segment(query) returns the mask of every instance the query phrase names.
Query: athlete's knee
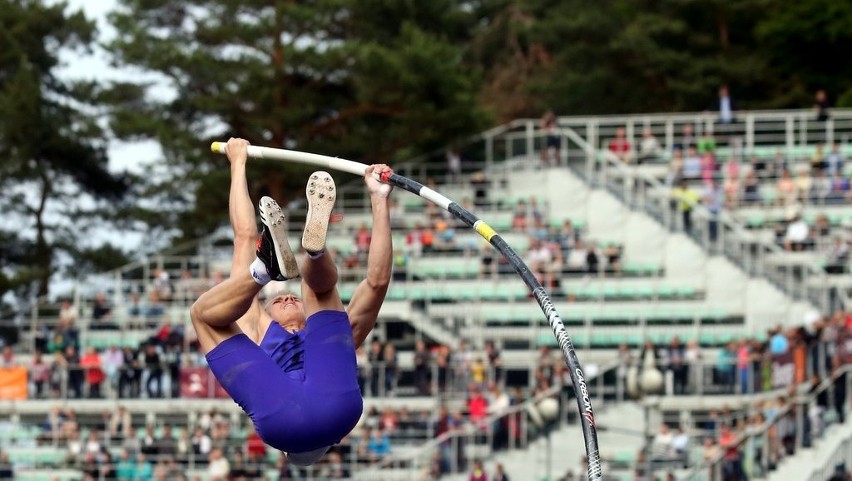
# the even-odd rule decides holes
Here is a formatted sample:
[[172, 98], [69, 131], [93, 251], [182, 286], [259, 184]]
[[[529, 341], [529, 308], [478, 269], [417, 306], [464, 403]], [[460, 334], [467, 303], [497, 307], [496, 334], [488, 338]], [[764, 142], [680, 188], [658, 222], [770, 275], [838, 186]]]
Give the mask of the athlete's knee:
[[204, 311], [202, 307], [199, 303], [199, 301], [195, 301], [190, 308], [190, 318], [194, 326], [203, 325], [208, 325], [204, 320]]

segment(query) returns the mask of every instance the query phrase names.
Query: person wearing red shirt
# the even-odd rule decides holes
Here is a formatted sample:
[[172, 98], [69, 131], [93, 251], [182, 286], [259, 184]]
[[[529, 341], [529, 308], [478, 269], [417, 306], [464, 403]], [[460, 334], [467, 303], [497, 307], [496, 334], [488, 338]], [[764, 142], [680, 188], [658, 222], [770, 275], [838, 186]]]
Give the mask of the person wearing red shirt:
[[626, 137], [625, 130], [624, 128], [618, 128], [616, 131], [616, 137], [609, 142], [609, 150], [625, 163], [632, 161], [632, 146], [630, 142]]
[[101, 359], [95, 348], [89, 347], [81, 359], [80, 364], [85, 371], [86, 381], [89, 387], [89, 398], [101, 398], [101, 385], [106, 377], [102, 367]]
[[246, 441], [246, 451], [250, 459], [264, 459], [266, 455], [266, 445], [254, 429], [253, 426], [250, 426], [248, 435]]
[[473, 424], [478, 425], [484, 420], [487, 414], [488, 401], [482, 394], [481, 389], [477, 386], [471, 387], [471, 393], [468, 402], [468, 411], [470, 419]]

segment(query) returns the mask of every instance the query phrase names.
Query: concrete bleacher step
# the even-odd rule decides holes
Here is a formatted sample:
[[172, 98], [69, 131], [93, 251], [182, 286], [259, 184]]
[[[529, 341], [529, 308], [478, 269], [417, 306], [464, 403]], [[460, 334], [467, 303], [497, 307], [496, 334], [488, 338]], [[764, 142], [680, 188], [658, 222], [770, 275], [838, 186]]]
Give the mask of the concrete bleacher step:
[[14, 479], [18, 481], [79, 481], [83, 479], [83, 474], [80, 470], [64, 469], [48, 469], [41, 470], [19, 469], [21, 470], [16, 470]]
[[[498, 453], [484, 463], [487, 473], [493, 473], [495, 463], [501, 463], [510, 479], [542, 480], [548, 478], [552, 480], [560, 479], [570, 470], [575, 477], [579, 474], [582, 458], [586, 454], [580, 426], [573, 423], [551, 433], [549, 445], [551, 450], [548, 464], [548, 442], [546, 438], [541, 438], [533, 442], [525, 449]], [[608, 475], [610, 463], [623, 463], [633, 459], [642, 446], [643, 440], [641, 434], [643, 413], [640, 405], [630, 402], [608, 404], [604, 410], [600, 405], [596, 406], [597, 412], [597, 424], [601, 426], [619, 426], [627, 428], [635, 428], [638, 434], [598, 430], [598, 442], [601, 456], [604, 461], [604, 473]], [[470, 473], [461, 473], [443, 478], [449, 481], [466, 481]]]
[[802, 449], [792, 456], [782, 459], [777, 469], [769, 473], [766, 481], [786, 481], [794, 479], [808, 480], [814, 470], [824, 467], [830, 460], [835, 451], [852, 438], [852, 419], [847, 419], [845, 424], [829, 426], [823, 438], [819, 440], [813, 447]]

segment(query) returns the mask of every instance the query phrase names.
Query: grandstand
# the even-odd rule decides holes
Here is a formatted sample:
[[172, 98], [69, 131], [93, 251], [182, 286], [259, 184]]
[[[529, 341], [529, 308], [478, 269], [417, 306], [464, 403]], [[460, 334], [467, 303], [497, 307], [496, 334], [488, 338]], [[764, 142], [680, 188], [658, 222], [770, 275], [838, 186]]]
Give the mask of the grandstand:
[[[742, 470], [751, 478], [827, 480], [837, 464], [851, 465], [850, 365], [841, 363], [839, 342], [852, 337], [852, 317], [846, 311], [850, 289], [848, 256], [835, 256], [834, 237], [847, 246], [852, 216], [848, 181], [820, 190], [830, 166], [832, 178], [852, 177], [852, 111], [835, 110], [828, 122], [812, 123], [810, 111], [739, 112], [739, 123], [721, 130], [705, 113], [559, 118], [562, 145], [556, 165], [540, 165], [544, 137], [537, 120], [521, 119], [485, 132], [465, 145], [462, 176], [448, 176], [443, 153], [394, 166], [400, 174], [435, 183], [437, 190], [473, 209], [522, 254], [550, 292], [576, 346], [595, 406], [606, 479], [629, 480], [652, 473], [680, 480], [732, 479]], [[86, 280], [68, 303], [40, 302], [17, 325], [19, 340], [2, 354], [4, 374], [12, 400], [0, 400], [0, 470], [14, 470], [14, 479], [220, 479], [227, 469], [248, 479], [466, 479], [473, 459], [483, 459], [489, 472], [499, 463], [515, 479], [584, 479], [575, 400], [549, 326], [518, 276], [477, 236], [416, 197], [398, 191], [393, 216], [395, 276], [377, 326], [358, 358], [366, 413], [361, 425], [320, 463], [306, 470], [288, 466], [283, 455], [263, 446], [239, 408], [218, 388], [195, 344], [187, 310], [195, 298], [229, 271], [231, 243], [229, 230]], [[369, 218], [362, 185], [340, 186], [338, 207], [345, 219], [333, 227], [329, 247], [335, 251], [341, 275], [340, 295], [348, 301], [366, 263], [357, 232]], [[535, 407], [547, 397], [560, 400], [557, 419], [541, 419]], [[656, 368], [665, 376], [660, 389], [643, 386], [641, 371]], [[694, 177], [680, 157], [701, 142], [703, 146]], [[633, 146], [626, 155], [608, 149], [619, 128]], [[639, 148], [642, 130], [661, 140], [651, 156]], [[798, 241], [787, 234], [797, 219], [806, 223], [807, 237]], [[300, 210], [293, 205], [292, 244], [298, 246]], [[836, 143], [841, 164], [826, 160]], [[695, 191], [695, 201], [683, 207], [688, 189]]]

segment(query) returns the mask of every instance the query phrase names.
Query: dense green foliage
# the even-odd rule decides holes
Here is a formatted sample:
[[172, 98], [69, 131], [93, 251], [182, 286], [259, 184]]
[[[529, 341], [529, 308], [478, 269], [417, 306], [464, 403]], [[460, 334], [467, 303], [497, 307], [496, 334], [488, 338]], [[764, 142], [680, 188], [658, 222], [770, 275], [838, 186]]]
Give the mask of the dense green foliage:
[[[719, 84], [729, 84], [738, 109], [811, 107], [815, 90], [825, 89], [835, 104], [852, 105], [852, 65], [845, 60], [852, 41], [852, 3], [829, 0], [602, 0], [594, 3], [577, 0], [302, 0], [123, 0], [108, 19], [117, 34], [101, 39], [114, 65], [137, 73], [131, 81], [94, 84], [62, 82], [56, 75], [60, 50], [88, 48], [97, 37], [91, 22], [62, 4], [36, 0], [0, 0], [0, 152], [3, 156], [0, 203], [8, 220], [0, 230], [0, 293], [33, 285], [43, 294], [57, 255], [66, 252], [77, 266], [76, 275], [123, 259], [113, 248], [77, 242], [89, 222], [107, 220], [120, 228], [147, 226], [150, 235], [172, 240], [198, 238], [225, 221], [228, 175], [224, 158], [207, 153], [208, 142], [239, 135], [259, 144], [332, 154], [367, 162], [405, 158], [519, 116], [535, 116], [552, 107], [559, 115], [704, 110], [711, 107]], [[105, 125], [113, 137], [126, 140], [153, 139], [161, 145], [163, 155], [150, 158], [147, 175], [128, 192], [126, 179], [107, 170]], [[305, 172], [296, 167], [251, 162], [252, 195], [270, 194], [284, 202], [301, 188]]]
[[[69, 255], [73, 258], [98, 247], [85, 242], [86, 231], [104, 215], [103, 207], [119, 205], [127, 188], [126, 180], [109, 172], [105, 152], [106, 141], [91, 101], [92, 85], [63, 81], [53, 74], [58, 65], [57, 51], [62, 48], [85, 49], [93, 42], [94, 27], [81, 13], [66, 14], [64, 4], [45, 5], [43, 1], [0, 1], [0, 149], [0, 210], [3, 220], [0, 226], [0, 297], [11, 291], [22, 297], [47, 294], [50, 279], [59, 256]], [[92, 266], [102, 270], [104, 264]]]

